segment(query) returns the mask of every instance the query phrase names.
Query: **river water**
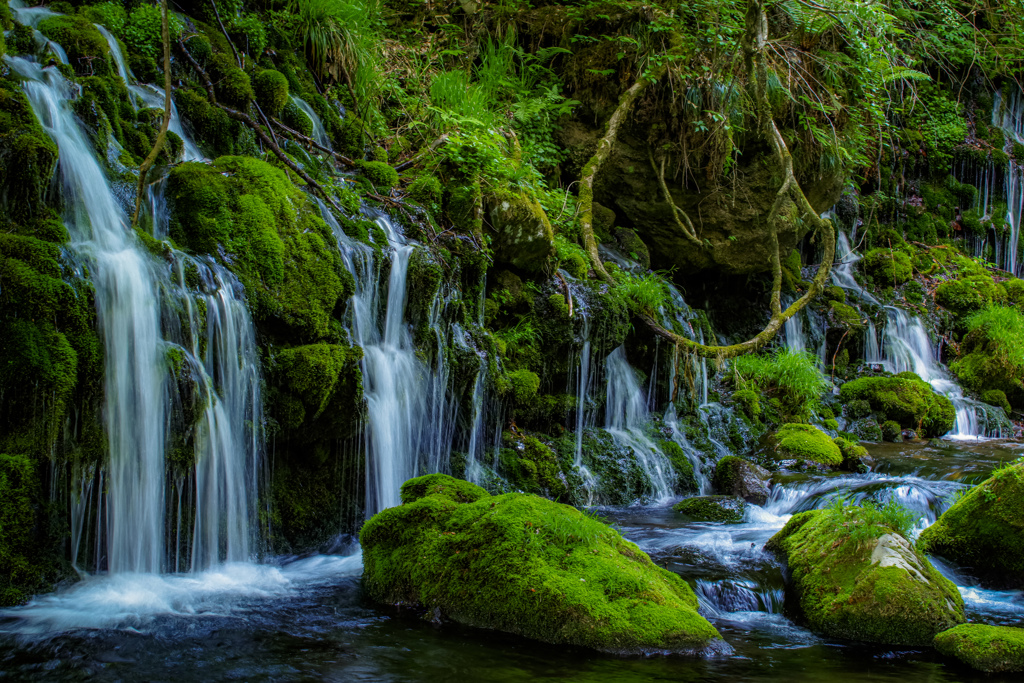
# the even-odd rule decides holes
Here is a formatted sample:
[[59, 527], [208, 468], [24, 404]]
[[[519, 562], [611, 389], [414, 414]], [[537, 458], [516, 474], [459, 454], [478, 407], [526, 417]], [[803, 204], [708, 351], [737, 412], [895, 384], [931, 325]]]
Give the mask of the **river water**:
[[[982, 481], [994, 467], [1024, 454], [1024, 444], [1015, 441], [933, 442], [868, 445], [877, 466], [868, 474], [793, 475], [777, 485], [765, 507], [751, 506], [744, 524], [688, 523], [666, 506], [605, 508], [596, 510], [662, 565], [686, 578], [697, 591], [702, 610], [732, 646], [734, 653], [703, 660], [678, 657], [618, 658], [581, 649], [551, 646], [500, 633], [426, 622], [413, 613], [375, 606], [361, 596], [359, 547], [351, 543], [340, 554], [278, 559], [275, 564], [231, 564], [194, 574], [123, 574], [95, 577], [0, 615], [0, 678], [11, 680], [333, 680], [416, 681], [453, 680], [524, 681], [536, 679], [579, 681], [706, 680], [776, 681], [1019, 680], [980, 675], [925, 648], [891, 648], [820, 639], [786, 616], [781, 568], [761, 548], [793, 512], [826, 506], [839, 495], [856, 501], [894, 497], [921, 516], [921, 528], [935, 519], [958, 489]], [[960, 586], [970, 620], [1019, 626], [1024, 620], [1024, 594], [978, 588], [952, 567], [936, 565]]]

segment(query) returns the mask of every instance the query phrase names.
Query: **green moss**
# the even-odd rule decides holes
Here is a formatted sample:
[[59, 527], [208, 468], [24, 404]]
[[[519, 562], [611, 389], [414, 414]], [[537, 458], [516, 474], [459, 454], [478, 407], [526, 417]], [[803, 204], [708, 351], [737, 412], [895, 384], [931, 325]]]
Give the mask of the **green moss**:
[[241, 69], [236, 67], [229, 67], [224, 70], [222, 78], [216, 84], [216, 93], [219, 99], [230, 105], [243, 109], [256, 97], [253, 89], [249, 75]]
[[846, 291], [839, 287], [832, 285], [834, 286], [824, 287], [823, 294], [827, 300], [842, 303], [846, 303]]
[[966, 387], [978, 392], [993, 390], [1002, 391], [1007, 401], [1014, 406], [1024, 406], [1024, 386], [1021, 379], [1024, 368], [1024, 315], [1015, 307], [991, 306], [972, 315], [965, 323], [969, 330], [959, 347], [961, 355], [949, 365]]
[[871, 405], [867, 400], [861, 399], [856, 399], [848, 402], [845, 407], [845, 415], [851, 419], [855, 420], [869, 416], [872, 410]]
[[0, 453], [0, 606], [18, 605], [43, 586], [37, 555], [38, 499], [41, 493], [33, 462], [24, 455], [12, 455]]
[[645, 270], [650, 268], [650, 254], [647, 246], [637, 234], [634, 230], [625, 228], [618, 228], [613, 231], [618, 245], [626, 256], [639, 264]]
[[749, 389], [745, 389], [734, 392], [732, 396], [733, 401], [742, 407], [743, 411], [750, 419], [755, 420], [759, 419], [761, 412], [760, 395], [756, 391]]
[[398, 184], [398, 174], [393, 167], [384, 162], [376, 161], [357, 161], [356, 164], [362, 171], [366, 179], [379, 191], [386, 191]]
[[935, 634], [964, 622], [963, 601], [955, 585], [943, 576], [897, 531], [885, 525], [876, 512], [863, 508], [834, 508], [798, 513], [768, 543], [766, 548], [780, 554], [786, 563], [790, 576], [786, 592], [792, 591], [811, 630], [824, 636], [904, 646], [929, 645]]
[[837, 327], [841, 329], [853, 331], [863, 330], [866, 326], [866, 320], [863, 314], [853, 307], [843, 303], [837, 302], [832, 302], [830, 309], [830, 321]]
[[951, 429], [955, 421], [955, 409], [949, 399], [934, 392], [931, 386], [909, 371], [893, 377], [863, 377], [844, 384], [841, 388], [840, 399], [847, 403], [856, 400], [866, 400], [872, 409], [878, 412], [883, 419], [897, 422], [901, 427], [912, 429], [927, 437], [941, 436]]
[[409, 198], [437, 217], [440, 211], [441, 202], [443, 193], [441, 184], [437, 177], [429, 174], [417, 177], [408, 187], [406, 191]]
[[696, 479], [693, 463], [679, 444], [672, 440], [662, 439], [658, 441], [658, 447], [671, 463], [675, 478], [673, 485], [673, 491], [680, 493], [691, 493], [699, 491], [699, 485]]
[[768, 471], [738, 456], [726, 456], [717, 463], [712, 480], [715, 490], [721, 493], [739, 497], [749, 502], [762, 505], [766, 502], [769, 494], [769, 475]]
[[543, 208], [535, 196], [523, 190], [505, 189], [494, 189], [483, 199], [488, 217], [487, 225], [492, 240], [491, 245], [497, 260], [530, 271], [537, 271], [544, 268], [554, 253], [554, 235], [552, 226]]
[[902, 429], [899, 423], [889, 419], [881, 424], [881, 428], [883, 439], [890, 442], [902, 442]]
[[876, 284], [896, 286], [902, 284], [910, 279], [913, 271], [910, 256], [902, 251], [882, 248], [869, 251], [862, 260], [861, 265], [865, 273], [872, 277]]
[[288, 80], [278, 71], [268, 69], [258, 72], [251, 81], [256, 100], [265, 114], [272, 117], [277, 117], [286, 104], [290, 102]]
[[517, 403], [525, 405], [535, 398], [539, 389], [540, 383], [540, 379], [537, 374], [529, 370], [523, 369], [508, 373], [512, 396]]
[[221, 157], [211, 164], [185, 163], [173, 169], [169, 175], [166, 196], [171, 206], [170, 235], [178, 245], [200, 253], [223, 253], [226, 264], [236, 273], [243, 284], [256, 321], [265, 333], [302, 339], [332, 341], [341, 338], [334, 311], [346, 298], [352, 282], [342, 263], [333, 234], [307, 196], [292, 184], [285, 172], [259, 160], [241, 157]]
[[51, 16], [40, 22], [38, 29], [48, 38], [62, 46], [67, 54], [69, 63], [79, 75], [111, 75], [111, 62], [108, 43], [91, 21], [80, 15]]
[[981, 400], [986, 403], [993, 406], [1001, 407], [1009, 414], [1011, 411], [1011, 407], [1004, 391], [995, 389], [984, 391], [981, 395]]
[[0, 200], [8, 218], [20, 221], [39, 215], [45, 206], [44, 197], [57, 162], [57, 147], [39, 124], [25, 95], [20, 91], [0, 87]]
[[842, 455], [839, 448], [826, 433], [811, 425], [790, 423], [782, 425], [772, 439], [775, 449], [772, 457], [778, 460], [784, 460], [793, 459], [813, 462], [829, 466], [839, 466], [842, 461]]
[[941, 516], [936, 522], [921, 533], [918, 544], [921, 551], [939, 555], [971, 569], [973, 573], [995, 583], [1019, 588], [1024, 586], [1024, 464], [1016, 463], [995, 472], [992, 477], [972, 489]]
[[576, 645], [610, 652], [691, 651], [709, 646], [719, 638], [715, 629], [696, 613], [697, 600], [684, 580], [654, 564], [641, 550], [604, 524], [572, 508], [527, 494], [488, 496], [473, 492], [474, 502], [455, 502], [447, 491], [461, 485], [432, 474], [425, 496], [414, 499], [408, 489], [421, 486], [415, 478], [403, 486], [404, 505], [378, 513], [364, 525], [360, 536], [364, 563], [363, 586], [369, 596], [378, 602], [416, 606], [467, 625], [504, 631], [556, 644]]
[[280, 116], [283, 123], [293, 130], [307, 137], [312, 137], [313, 133], [313, 122], [296, 104], [289, 99], [282, 108]]
[[732, 496], [699, 496], [686, 499], [674, 505], [672, 509], [695, 521], [710, 522], [739, 523], [743, 522], [747, 504], [743, 499]]
[[565, 499], [568, 493], [563, 474], [557, 458], [551, 448], [535, 437], [526, 435], [515, 436], [507, 432], [504, 441], [509, 447], [501, 450], [499, 454], [499, 473], [504, 476], [510, 486], [517, 490], [544, 496], [551, 499], [561, 501]]
[[934, 639], [934, 646], [941, 653], [947, 656], [956, 658], [974, 668], [988, 673], [1024, 671], [1024, 629], [1005, 626], [998, 626], [978, 624], [963, 624], [936, 635]]
[[863, 461], [864, 458], [868, 456], [868, 451], [855, 440], [851, 440], [840, 435], [833, 440], [842, 453], [843, 460], [842, 469], [853, 471], [866, 471], [866, 467]]

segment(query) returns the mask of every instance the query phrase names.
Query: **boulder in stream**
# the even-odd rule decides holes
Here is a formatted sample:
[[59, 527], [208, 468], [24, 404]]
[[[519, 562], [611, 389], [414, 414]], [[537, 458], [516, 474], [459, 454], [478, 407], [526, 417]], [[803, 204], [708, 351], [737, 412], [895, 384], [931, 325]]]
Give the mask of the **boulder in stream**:
[[782, 425], [776, 433], [768, 438], [766, 454], [768, 458], [786, 469], [823, 468], [833, 468], [839, 466], [843, 460], [842, 452], [830, 436], [813, 425], [790, 423]]
[[713, 626], [697, 613], [697, 599], [684, 579], [656, 565], [640, 549], [604, 523], [573, 508], [534, 495], [518, 493], [492, 496], [478, 486], [439, 473], [409, 480], [401, 487], [402, 505], [380, 512], [364, 524], [360, 537], [364, 562], [363, 589], [377, 602], [425, 609], [434, 615], [471, 626], [499, 630], [555, 644], [578, 645], [616, 654], [689, 653], [728, 649]]
[[[912, 372], [902, 372], [892, 377], [862, 377], [843, 384], [840, 390], [840, 399], [848, 405], [865, 400], [879, 417], [879, 421], [886, 423], [890, 421], [896, 423], [896, 434], [891, 438], [887, 435], [887, 440], [895, 440], [900, 428], [915, 429], [924, 437], [939, 437], [953, 428], [956, 412], [950, 399], [935, 392], [931, 385]], [[882, 429], [883, 435], [887, 429], [884, 423]]]
[[976, 624], [963, 624], [938, 634], [934, 637], [934, 645], [938, 651], [947, 656], [954, 657], [974, 668], [988, 673], [1024, 671], [1024, 629], [1011, 627]]
[[726, 456], [719, 461], [714, 472], [713, 484], [716, 490], [723, 494], [736, 496], [756, 505], [763, 505], [768, 499], [770, 492], [770, 473], [762, 467], [736, 456]]
[[921, 533], [917, 546], [923, 551], [949, 559], [989, 582], [1010, 587], [1024, 587], [1024, 462], [1018, 462], [998, 470], [988, 479], [972, 489], [941, 516], [936, 522]]
[[883, 511], [868, 507], [834, 507], [795, 514], [784, 528], [769, 540], [766, 548], [777, 553], [788, 567], [787, 601], [796, 604], [811, 630], [824, 636], [902, 646], [930, 645], [935, 635], [965, 621], [962, 597], [953, 583], [941, 575], [907, 539], [889, 525]]
[[743, 521], [747, 505], [746, 501], [739, 497], [722, 495], [713, 495], [711, 496], [700, 496], [688, 498], [674, 505], [674, 510], [696, 521], [735, 523], [739, 523]]

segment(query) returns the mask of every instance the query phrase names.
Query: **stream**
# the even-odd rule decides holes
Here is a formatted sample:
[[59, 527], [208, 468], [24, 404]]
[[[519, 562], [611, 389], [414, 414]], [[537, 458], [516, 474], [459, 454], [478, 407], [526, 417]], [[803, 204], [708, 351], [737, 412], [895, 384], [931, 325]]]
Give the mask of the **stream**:
[[[827, 506], [840, 496], [853, 501], [896, 499], [920, 515], [919, 529], [932, 522], [945, 508], [956, 491], [983, 480], [993, 468], [1024, 454], [1024, 443], [990, 440], [971, 442], [936, 440], [924, 443], [867, 445], [876, 461], [875, 471], [865, 474], [793, 475], [775, 486], [765, 507], [750, 506], [744, 524], [689, 523], [665, 505], [597, 508], [598, 512], [665, 567], [685, 577], [696, 590], [703, 612], [733, 648], [734, 653], [700, 660], [677, 657], [621, 658], [581, 649], [548, 645], [505, 634], [425, 621], [416, 614], [372, 605], [360, 595], [360, 551], [351, 539], [339, 539], [339, 554], [280, 558], [271, 564], [232, 563], [194, 574], [123, 574], [94, 577], [0, 614], [0, 678], [8, 680], [166, 680], [203, 678], [209, 680], [363, 680], [386, 681], [462, 680], [523, 681], [538, 679], [577, 681], [704, 680], [776, 681], [1017, 680], [1012, 674], [1002, 678], [977, 673], [924, 648], [892, 648], [818, 638], [786, 616], [781, 567], [761, 548], [794, 512]], [[1024, 593], [977, 588], [954, 568], [937, 561], [935, 565], [961, 588], [970, 621], [1018, 625], [1024, 615]]]

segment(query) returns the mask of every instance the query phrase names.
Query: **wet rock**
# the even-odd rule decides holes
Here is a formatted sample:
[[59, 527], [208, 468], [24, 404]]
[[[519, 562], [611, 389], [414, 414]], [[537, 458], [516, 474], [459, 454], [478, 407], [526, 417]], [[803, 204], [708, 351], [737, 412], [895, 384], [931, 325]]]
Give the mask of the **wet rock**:
[[402, 505], [379, 512], [365, 524], [360, 535], [364, 565], [363, 586], [367, 594], [378, 602], [422, 608], [427, 613], [471, 626], [508, 632], [551, 643], [581, 646], [618, 654], [687, 653], [728, 649], [713, 626], [697, 613], [697, 598], [684, 579], [654, 564], [646, 554], [607, 525], [574, 509], [531, 494], [512, 493], [494, 497], [478, 486], [439, 473], [410, 480], [402, 486]]
[[883, 441], [883, 435], [881, 429], [875, 420], [870, 418], [859, 419], [849, 425], [847, 431], [857, 436], [860, 440], [875, 443]]
[[938, 651], [947, 656], [954, 657], [974, 668], [988, 673], [1024, 671], [1024, 629], [1011, 627], [976, 624], [964, 624], [935, 635], [934, 645]]
[[931, 526], [923, 531], [917, 546], [924, 552], [941, 556], [968, 568], [979, 577], [998, 585], [1024, 588], [1024, 463], [1017, 463], [998, 470], [992, 477], [975, 487], [948, 510]]
[[686, 499], [673, 506], [674, 510], [696, 521], [734, 523], [742, 522], [745, 514], [747, 503], [741, 498], [732, 496], [717, 495], [713, 496], [699, 496]]
[[790, 575], [787, 588], [811, 630], [824, 636], [904, 646], [929, 645], [936, 634], [965, 621], [962, 599], [955, 585], [940, 574], [906, 538], [888, 526], [881, 512], [876, 509], [847, 507], [842, 509], [816, 510], [797, 514], [766, 544], [766, 549], [777, 553], [786, 564]]
[[553, 252], [553, 229], [545, 212], [535, 197], [522, 190], [495, 190], [485, 198], [486, 210], [490, 220], [488, 224], [493, 233], [494, 240], [492, 244], [496, 257], [501, 261], [529, 271], [542, 270]]
[[736, 456], [727, 456], [718, 462], [714, 473], [713, 484], [716, 490], [723, 494], [739, 497], [748, 502], [758, 505], [762, 505], [767, 501], [770, 494], [770, 472], [762, 467]]
[[867, 449], [857, 443], [841, 437], [835, 437], [834, 442], [840, 449], [843, 459], [840, 468], [847, 471], [863, 473], [870, 471], [875, 462], [869, 455]]

